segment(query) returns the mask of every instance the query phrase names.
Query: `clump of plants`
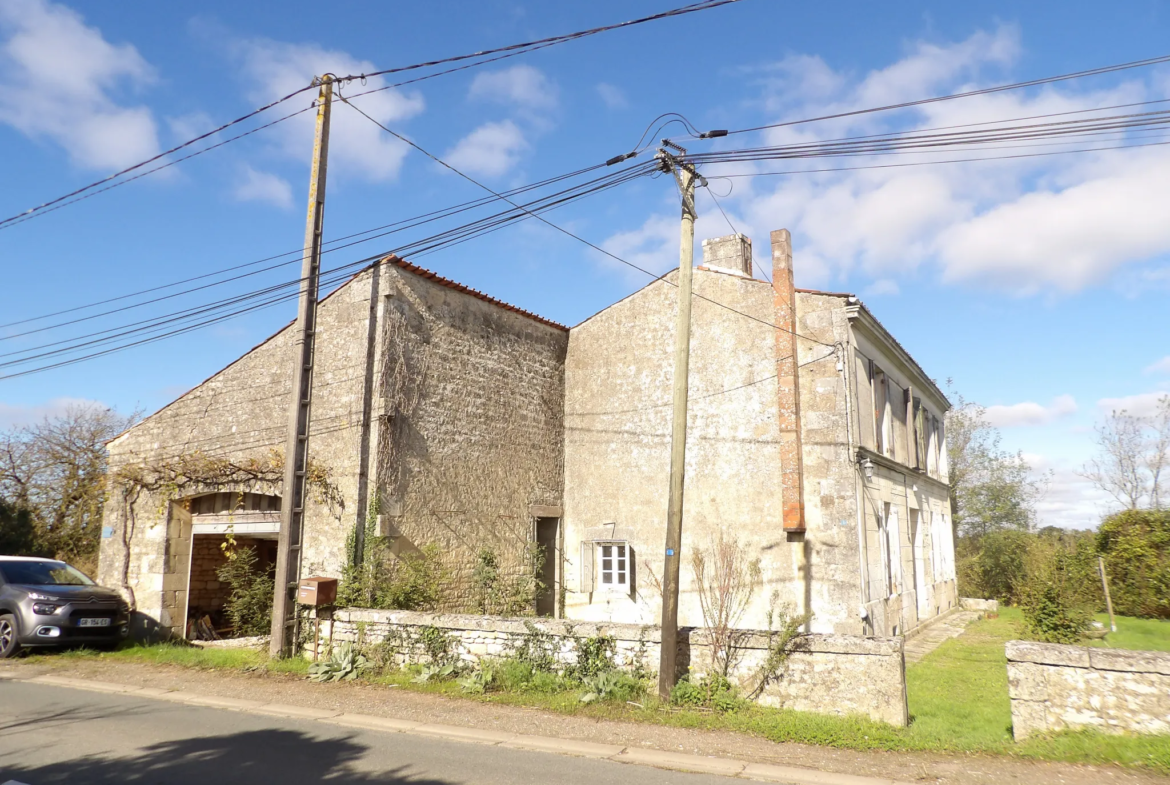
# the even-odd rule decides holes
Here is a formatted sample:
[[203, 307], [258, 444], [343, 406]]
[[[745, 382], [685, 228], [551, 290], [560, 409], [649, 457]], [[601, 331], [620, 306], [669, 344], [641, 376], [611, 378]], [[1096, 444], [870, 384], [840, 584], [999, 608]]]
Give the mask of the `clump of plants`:
[[627, 701], [645, 692], [645, 683], [628, 673], [614, 669], [603, 671], [594, 676], [585, 678], [582, 682], [586, 692], [580, 697], [580, 702], [587, 704], [605, 701]]
[[369, 668], [369, 661], [352, 644], [347, 642], [335, 648], [328, 659], [312, 664], [309, 668], [309, 679], [316, 682], [334, 682], [344, 680], [354, 680]]
[[1089, 540], [1078, 542], [1079, 547], [1065, 547], [1057, 537], [1039, 538], [1028, 550], [1026, 557], [1026, 577], [1020, 595], [1020, 607], [1023, 614], [1027, 634], [1037, 640], [1054, 643], [1075, 643], [1089, 629], [1097, 602], [1097, 587], [1094, 580], [1095, 553]]
[[224, 605], [224, 612], [237, 636], [256, 636], [268, 634], [271, 629], [274, 578], [270, 573], [257, 568], [258, 559], [254, 548], [237, 546], [234, 538], [229, 533], [222, 547], [226, 561], [217, 571], [218, 580], [228, 586], [229, 593]]
[[706, 674], [695, 682], [689, 675], [679, 680], [672, 691], [670, 701], [673, 705], [694, 708], [706, 708], [721, 712], [733, 711], [741, 706], [744, 700], [729, 679], [717, 673]]
[[378, 536], [377, 521], [379, 506], [375, 500], [364, 525], [359, 550], [356, 526], [350, 533], [347, 543], [349, 558], [339, 583], [337, 601], [340, 606], [425, 611], [436, 609], [440, 601], [442, 588], [446, 575], [441, 559], [439, 546], [433, 543], [425, 545], [417, 551], [401, 554], [393, 554], [388, 538]]
[[541, 546], [529, 543], [525, 548], [522, 569], [518, 575], [507, 576], [501, 566], [499, 556], [493, 548], [482, 548], [477, 554], [476, 563], [472, 573], [472, 581], [475, 588], [477, 612], [487, 615], [512, 616], [534, 615], [536, 596], [546, 587], [539, 577], [545, 551]]

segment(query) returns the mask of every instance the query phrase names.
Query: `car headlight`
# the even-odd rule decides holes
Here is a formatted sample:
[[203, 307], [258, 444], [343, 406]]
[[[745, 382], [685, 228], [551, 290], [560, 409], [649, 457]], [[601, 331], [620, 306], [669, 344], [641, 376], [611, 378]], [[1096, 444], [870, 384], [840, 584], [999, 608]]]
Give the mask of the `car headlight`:
[[36, 601], [41, 601], [60, 602], [59, 598], [55, 596], [30, 591], [28, 594], [28, 598]]
[[33, 608], [34, 613], [38, 615], [54, 615], [60, 606], [49, 603], [34, 603]]

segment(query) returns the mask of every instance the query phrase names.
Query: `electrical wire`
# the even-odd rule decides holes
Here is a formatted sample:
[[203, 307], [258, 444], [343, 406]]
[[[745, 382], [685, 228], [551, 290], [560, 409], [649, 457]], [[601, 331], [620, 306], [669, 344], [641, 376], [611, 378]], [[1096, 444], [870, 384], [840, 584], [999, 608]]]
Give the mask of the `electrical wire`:
[[[342, 77], [341, 81], [365, 80], [372, 77], [404, 72], [469, 60], [482, 60], [473, 64], [389, 86], [380, 87], [366, 92], [371, 93], [496, 61], [503, 58], [487, 56], [500, 53], [518, 54], [610, 31], [729, 5], [741, 0], [701, 0], [701, 1], [660, 13], [623, 22], [551, 37], [393, 68]], [[68, 200], [71, 204], [82, 200], [73, 198], [107, 184], [223, 131], [248, 120], [317, 86], [316, 78], [312, 83], [291, 92], [226, 123], [105, 177], [4, 219], [0, 219], [0, 230], [30, 218]], [[197, 155], [248, 135], [243, 133], [225, 142], [195, 153]], [[296, 112], [252, 131], [268, 127], [300, 113]]]
[[831, 114], [810, 118], [768, 124], [742, 129], [728, 130], [726, 135], [730, 135], [810, 123], [919, 106], [935, 103], [1025, 88], [1111, 73], [1170, 62], [1170, 54], [1151, 58], [1079, 71], [1066, 74], [995, 86], [928, 98], [869, 108]]
[[[11, 353], [24, 355], [0, 364], [0, 368], [24, 365], [37, 360], [50, 362], [40, 366], [4, 375], [0, 379], [12, 378], [68, 365], [206, 327], [243, 314], [270, 307], [299, 297], [300, 278], [251, 292], [147, 320]], [[636, 165], [554, 194], [544, 196], [509, 210], [401, 246], [391, 253], [422, 255], [489, 233], [517, 220], [549, 210], [640, 177], [649, 171], [649, 165]], [[326, 288], [352, 277], [354, 271], [386, 256], [380, 254], [322, 272], [320, 286]], [[89, 350], [80, 356], [65, 357], [85, 350]], [[123, 341], [112, 347], [107, 344]]]
[[[678, 286], [665, 278], [669, 272], [657, 275], [631, 262], [548, 220], [542, 216], [525, 210], [533, 217], [559, 232], [568, 236], [609, 257], [650, 277], [655, 281], [663, 280], [669, 285]], [[346, 101], [346, 103], [376, 125], [446, 168], [470, 182], [515, 206], [519, 209], [524, 209], [497, 193], [489, 187], [478, 181], [429, 152], [411, 140], [397, 133]], [[759, 322], [779, 331], [787, 332], [797, 337], [827, 346], [833, 346], [815, 339], [804, 336], [738, 310], [718, 301], [696, 293], [692, 293], [693, 297], [703, 300], [754, 321]]]

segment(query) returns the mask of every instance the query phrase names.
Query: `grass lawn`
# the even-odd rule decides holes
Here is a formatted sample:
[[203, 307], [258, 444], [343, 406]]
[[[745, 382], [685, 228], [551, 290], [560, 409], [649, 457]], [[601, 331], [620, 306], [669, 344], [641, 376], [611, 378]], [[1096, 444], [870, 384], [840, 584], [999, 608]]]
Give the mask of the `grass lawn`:
[[[1115, 619], [1118, 629], [1117, 633], [1110, 632], [1103, 640], [1091, 641], [1087, 645], [1122, 649], [1170, 652], [1170, 621], [1143, 619], [1121, 616], [1116, 616]], [[1107, 614], [1097, 614], [1095, 618], [1108, 629], [1109, 619]]]
[[[753, 734], [778, 742], [790, 741], [853, 749], [980, 753], [1083, 763], [1118, 763], [1170, 774], [1170, 736], [1119, 736], [1088, 732], [1065, 733], [1017, 744], [1012, 740], [1004, 642], [1019, 637], [1020, 611], [1008, 608], [997, 618], [974, 622], [961, 637], [946, 642], [920, 662], [907, 668], [908, 701], [912, 720], [908, 728], [898, 728], [859, 717], [837, 717], [759, 707], [752, 704], [724, 713], [664, 706], [652, 697], [637, 700], [640, 705], [621, 702], [581, 704], [581, 688], [562, 685], [543, 691], [530, 688], [465, 695], [454, 680], [415, 684], [409, 671], [393, 671], [365, 676], [367, 681], [424, 692], [591, 717], [683, 727], [729, 730]], [[304, 675], [309, 665], [304, 660], [273, 661], [260, 651], [202, 649], [172, 645], [132, 647], [109, 653], [78, 652], [55, 656], [94, 657], [194, 667], [230, 669]], [[1118, 618], [1120, 632], [1100, 645], [1170, 649], [1169, 624]]]

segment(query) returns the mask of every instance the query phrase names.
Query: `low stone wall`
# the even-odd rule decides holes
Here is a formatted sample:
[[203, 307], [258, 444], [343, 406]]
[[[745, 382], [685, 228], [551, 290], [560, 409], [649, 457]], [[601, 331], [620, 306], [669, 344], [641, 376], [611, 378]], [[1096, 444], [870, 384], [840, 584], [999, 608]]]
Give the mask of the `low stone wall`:
[[997, 600], [991, 599], [967, 598], [959, 598], [959, 606], [961, 610], [988, 612], [998, 612], [998, 604]]
[[1007, 664], [1014, 736], [1018, 740], [1039, 732], [1086, 728], [1119, 733], [1170, 734], [1170, 653], [1122, 650], [1010, 641], [1006, 644]]
[[[355, 609], [338, 609], [327, 619], [323, 613], [318, 651], [345, 641], [372, 645], [384, 642], [397, 663], [427, 662], [426, 638], [434, 639], [436, 629], [451, 642], [452, 653], [467, 663], [483, 658], [502, 657], [539, 638], [547, 642], [548, 649], [563, 667], [576, 663], [577, 641], [604, 635], [615, 640], [615, 664], [625, 669], [656, 673], [660, 655], [659, 627], [566, 621]], [[799, 638], [780, 678], [769, 683], [757, 700], [764, 705], [835, 715], [858, 714], [903, 727], [908, 721], [902, 640], [898, 638], [871, 638], [836, 635], [809, 635]], [[760, 683], [761, 668], [768, 656], [769, 635], [761, 631], [744, 631], [737, 648], [738, 657], [732, 676], [746, 695]], [[679, 633], [678, 667], [699, 676], [711, 668], [711, 646], [703, 631], [684, 628]]]

